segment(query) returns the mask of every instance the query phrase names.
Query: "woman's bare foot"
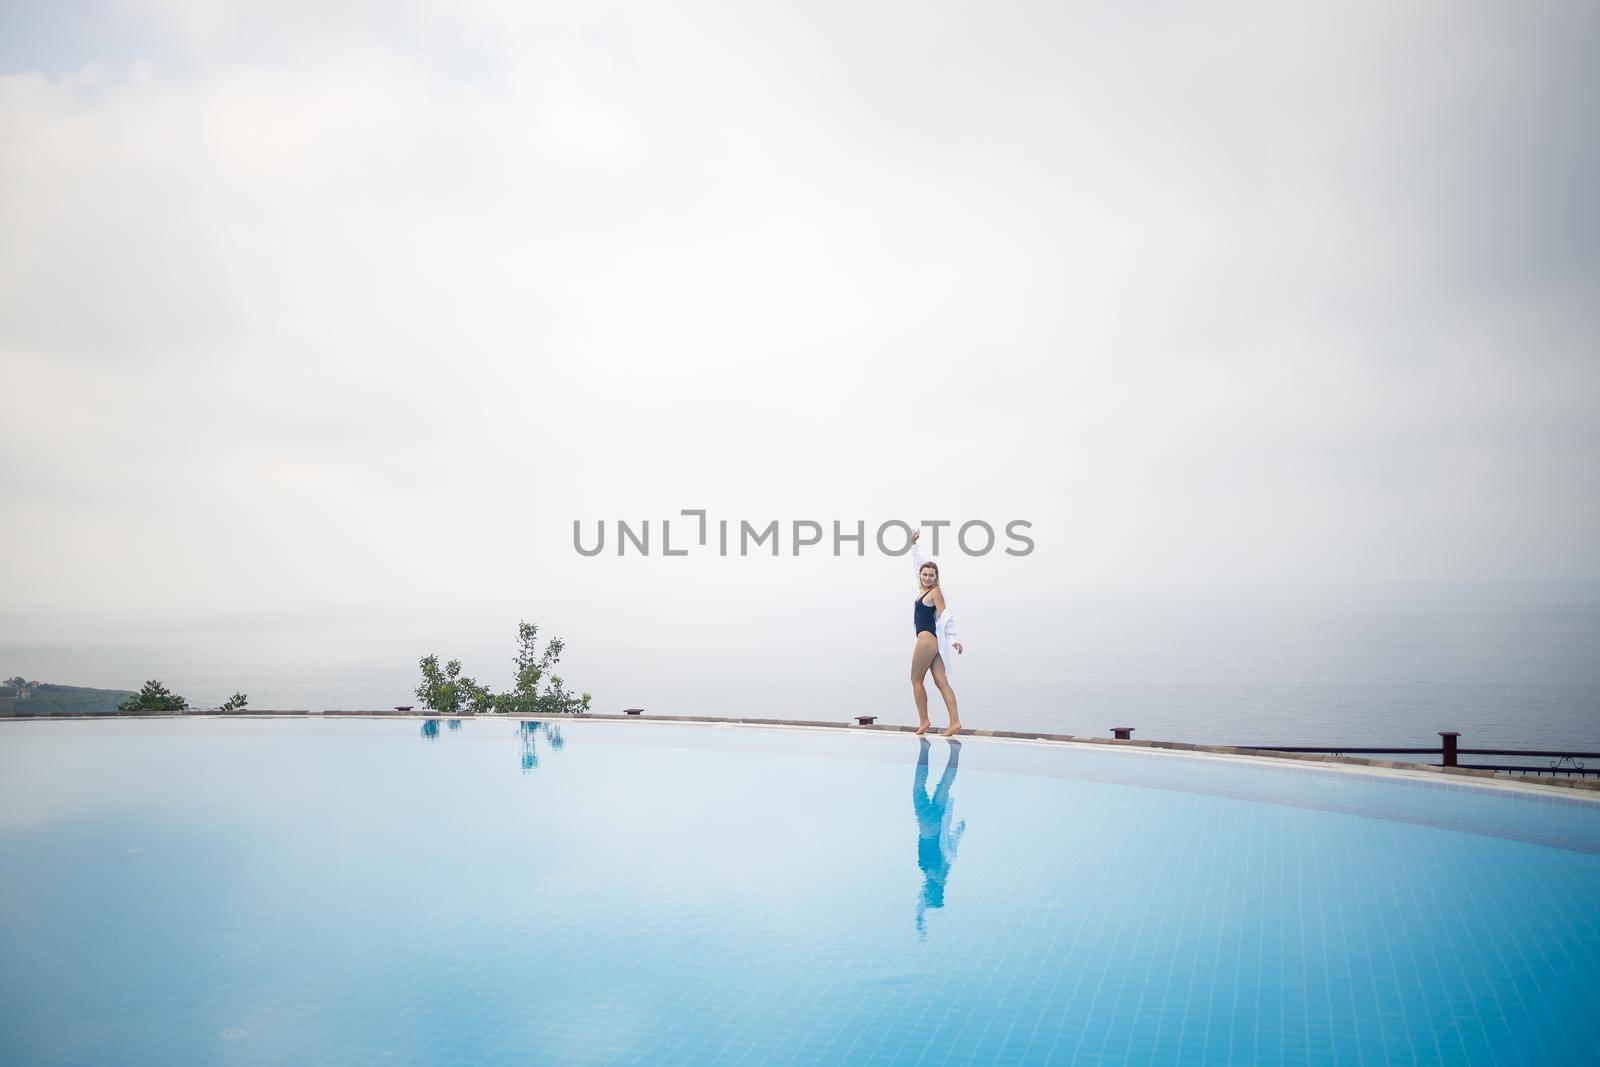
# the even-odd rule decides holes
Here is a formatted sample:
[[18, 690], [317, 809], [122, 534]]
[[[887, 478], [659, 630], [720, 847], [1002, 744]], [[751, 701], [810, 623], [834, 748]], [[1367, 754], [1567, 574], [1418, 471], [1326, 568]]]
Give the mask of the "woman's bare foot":
[[941, 732], [943, 737], [953, 737], [961, 731], [962, 725], [958, 719], [951, 722], [948, 728]]
[[931, 725], [929, 721], [923, 720], [915, 732], [919, 736], [924, 735]]

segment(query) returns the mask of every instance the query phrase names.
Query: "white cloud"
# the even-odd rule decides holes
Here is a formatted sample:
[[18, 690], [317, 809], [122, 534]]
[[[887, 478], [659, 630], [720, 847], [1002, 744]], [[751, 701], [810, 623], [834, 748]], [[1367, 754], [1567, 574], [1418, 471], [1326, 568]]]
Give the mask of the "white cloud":
[[[684, 597], [708, 583], [761, 592], [791, 585], [798, 570], [694, 563], [678, 571], [578, 559], [568, 546], [573, 518], [661, 517], [701, 504], [732, 518], [1030, 517], [1041, 552], [993, 578], [1022, 584], [1303, 583], [1594, 575], [1600, 520], [1596, 489], [1596, 211], [1573, 193], [1597, 175], [1585, 50], [1598, 21], [1580, 8], [1143, 8], [791, 9], [601, 10], [558, 6], [229, 8], [183, 4], [119, 11], [162, 45], [127, 56], [110, 37], [85, 42], [79, 62], [10, 71], [0, 85], [0, 338], [0, 481], [14, 514], [0, 535], [0, 579], [19, 604], [360, 602], [418, 588], [444, 600], [499, 596], [511, 587], [618, 594], [644, 580]], [[816, 581], [851, 581], [821, 562], [802, 569]]]

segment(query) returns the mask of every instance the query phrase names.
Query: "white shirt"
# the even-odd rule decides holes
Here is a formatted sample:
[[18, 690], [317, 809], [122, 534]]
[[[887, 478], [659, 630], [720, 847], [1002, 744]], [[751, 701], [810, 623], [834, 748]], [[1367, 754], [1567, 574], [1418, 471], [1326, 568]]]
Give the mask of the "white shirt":
[[[957, 636], [952, 614], [947, 611], [942, 613], [936, 612], [935, 621], [935, 628], [939, 649], [939, 655], [943, 660], [948, 675], [956, 657], [951, 646], [954, 642]], [[911, 549], [918, 573], [926, 561], [917, 542], [913, 542]]]

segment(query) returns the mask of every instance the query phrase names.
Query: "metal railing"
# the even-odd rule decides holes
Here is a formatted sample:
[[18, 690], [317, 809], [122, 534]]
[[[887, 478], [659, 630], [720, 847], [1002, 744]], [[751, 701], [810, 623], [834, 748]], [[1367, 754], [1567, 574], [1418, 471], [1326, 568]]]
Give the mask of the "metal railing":
[[[1432, 765], [1525, 774], [1575, 776], [1600, 775], [1600, 766], [1588, 765], [1585, 760], [1600, 760], [1600, 753], [1563, 750], [1469, 748], [1459, 747], [1460, 734], [1456, 731], [1440, 731], [1441, 745], [1435, 748], [1403, 747], [1320, 747], [1269, 745], [1243, 745], [1234, 747], [1252, 750], [1341, 755], [1438, 755], [1441, 761]], [[1463, 755], [1513, 757], [1545, 760], [1545, 766], [1499, 763], [1461, 763], [1458, 758]]]

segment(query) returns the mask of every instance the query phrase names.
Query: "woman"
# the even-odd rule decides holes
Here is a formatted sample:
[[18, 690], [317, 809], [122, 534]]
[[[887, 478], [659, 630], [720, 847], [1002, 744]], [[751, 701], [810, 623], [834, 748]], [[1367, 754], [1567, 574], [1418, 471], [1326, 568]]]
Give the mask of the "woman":
[[938, 564], [923, 559], [918, 542], [920, 529], [912, 534], [912, 551], [918, 574], [918, 596], [914, 606], [915, 641], [911, 673], [912, 688], [920, 725], [915, 733], [922, 736], [930, 726], [927, 707], [928, 699], [923, 678], [931, 669], [935, 685], [944, 700], [951, 724], [941, 734], [953, 738], [962, 728], [958, 713], [956, 697], [948, 681], [947, 670], [950, 648], [959, 655], [964, 653], [962, 644], [954, 641], [956, 632], [939, 585]]

